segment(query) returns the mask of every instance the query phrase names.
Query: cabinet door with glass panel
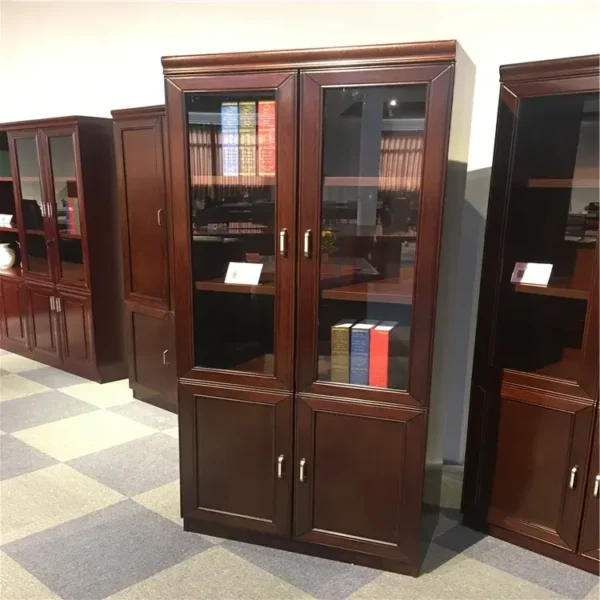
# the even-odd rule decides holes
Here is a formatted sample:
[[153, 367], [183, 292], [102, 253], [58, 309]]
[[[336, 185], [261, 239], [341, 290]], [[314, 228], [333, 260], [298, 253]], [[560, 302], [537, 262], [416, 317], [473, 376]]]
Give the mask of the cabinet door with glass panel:
[[419, 405], [428, 403], [439, 240], [447, 150], [447, 126], [452, 69], [445, 65], [349, 71], [303, 72], [302, 77], [301, 152], [299, 232], [301, 239], [299, 305], [307, 308], [299, 313], [296, 369], [298, 391]]
[[179, 376], [200, 380], [284, 389], [290, 389], [292, 368], [295, 217], [296, 75], [292, 72], [167, 78], [167, 104], [173, 188], [173, 223], [175, 239], [178, 365]]
[[[598, 307], [599, 139], [599, 103], [597, 91], [572, 93], [568, 78], [560, 94], [540, 95], [533, 84], [514, 84], [510, 88], [519, 98], [514, 108], [516, 116], [512, 154], [511, 176], [508, 184], [499, 308], [499, 342], [493, 362], [504, 370], [503, 382], [538, 388], [593, 400], [598, 390]], [[582, 79], [577, 86], [597, 85], [597, 78]]]
[[17, 219], [21, 229], [20, 242], [20, 250], [22, 269], [26, 277], [50, 281], [53, 277], [52, 262], [52, 247], [53, 240], [48, 220], [49, 208], [44, 192], [41, 139], [38, 130], [12, 131], [8, 136], [12, 154], [15, 158], [14, 189], [16, 197]]
[[84, 209], [78, 160], [76, 127], [42, 129], [41, 135], [48, 185], [49, 223], [53, 238], [52, 250], [55, 266], [55, 281], [76, 286], [86, 286], [87, 281], [85, 260], [86, 248]]

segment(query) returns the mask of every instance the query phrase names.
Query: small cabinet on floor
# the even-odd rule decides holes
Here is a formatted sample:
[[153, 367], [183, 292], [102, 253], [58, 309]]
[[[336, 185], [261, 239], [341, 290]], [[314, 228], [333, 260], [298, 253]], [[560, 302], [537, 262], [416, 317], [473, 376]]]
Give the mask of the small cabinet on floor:
[[0, 341], [5, 349], [16, 352], [25, 352], [28, 348], [27, 323], [27, 292], [20, 278], [5, 278], [0, 275]]
[[53, 366], [61, 366], [59, 325], [56, 300], [56, 288], [28, 283], [26, 287], [28, 298], [30, 333], [30, 340], [32, 357], [37, 360], [41, 360]]

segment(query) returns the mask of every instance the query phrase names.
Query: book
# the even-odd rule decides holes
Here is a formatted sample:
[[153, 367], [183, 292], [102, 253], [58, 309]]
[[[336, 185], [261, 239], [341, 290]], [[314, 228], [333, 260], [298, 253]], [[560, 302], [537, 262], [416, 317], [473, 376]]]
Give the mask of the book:
[[370, 386], [386, 388], [405, 388], [407, 383], [406, 363], [408, 357], [410, 333], [410, 328], [401, 326], [395, 321], [383, 321], [371, 330], [370, 337], [369, 382]]
[[371, 330], [378, 324], [378, 320], [368, 320], [368, 319], [356, 324], [351, 328], [350, 378], [350, 383], [356, 385], [369, 385], [369, 379], [370, 338]]
[[237, 102], [223, 102], [221, 105], [221, 129], [222, 151], [222, 171], [224, 176], [239, 176], [239, 115]]
[[239, 150], [240, 154], [239, 167], [240, 175], [256, 176], [256, 149], [257, 137], [256, 132], [257, 120], [256, 103], [252, 101], [239, 102]]
[[331, 327], [331, 382], [349, 383], [350, 363], [350, 335], [351, 327], [355, 324], [355, 320], [343, 320]]
[[260, 176], [275, 176], [276, 166], [276, 111], [275, 100], [271, 101], [258, 101], [258, 170]]

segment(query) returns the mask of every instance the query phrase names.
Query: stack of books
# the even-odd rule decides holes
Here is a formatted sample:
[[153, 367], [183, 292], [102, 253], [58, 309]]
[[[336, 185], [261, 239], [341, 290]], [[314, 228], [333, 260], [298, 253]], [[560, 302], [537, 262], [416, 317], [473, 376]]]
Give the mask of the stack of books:
[[395, 321], [379, 321], [367, 319], [357, 323], [353, 320], [343, 320], [331, 327], [331, 381], [335, 382], [386, 388], [397, 388], [406, 385], [409, 337], [410, 333], [409, 328], [400, 325]]

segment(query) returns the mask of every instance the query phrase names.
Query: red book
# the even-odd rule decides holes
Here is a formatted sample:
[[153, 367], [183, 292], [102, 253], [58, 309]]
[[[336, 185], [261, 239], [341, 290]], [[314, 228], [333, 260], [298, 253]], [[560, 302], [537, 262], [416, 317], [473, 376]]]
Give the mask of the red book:
[[276, 168], [276, 110], [275, 101], [258, 101], [258, 172], [259, 176], [275, 176]]
[[409, 335], [408, 328], [399, 326], [397, 321], [384, 321], [371, 330], [370, 341], [369, 374], [369, 385], [375, 387], [402, 389], [406, 388], [407, 382], [406, 364], [408, 355]]

